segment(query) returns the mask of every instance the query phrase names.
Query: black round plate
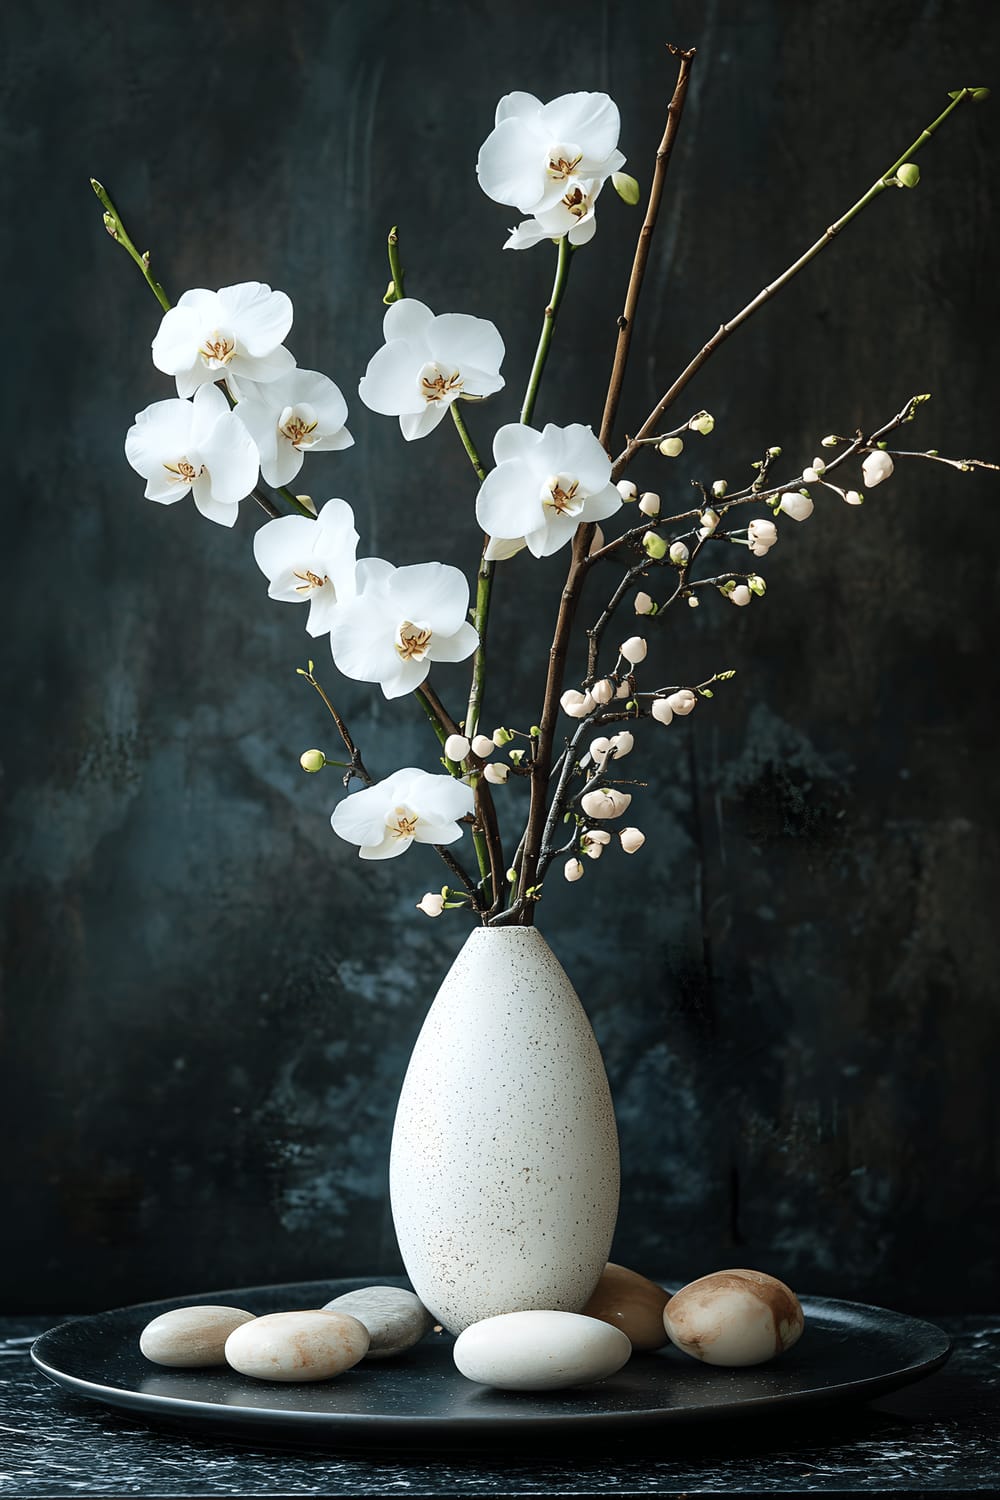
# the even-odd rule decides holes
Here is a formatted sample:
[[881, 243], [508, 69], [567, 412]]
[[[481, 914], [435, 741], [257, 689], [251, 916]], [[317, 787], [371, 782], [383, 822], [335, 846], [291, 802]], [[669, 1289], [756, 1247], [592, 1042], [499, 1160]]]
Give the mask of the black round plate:
[[[399, 1359], [361, 1364], [332, 1381], [307, 1384], [260, 1383], [227, 1368], [184, 1370], [155, 1366], [140, 1355], [137, 1337], [146, 1323], [169, 1308], [202, 1303], [239, 1306], [255, 1313], [318, 1307], [340, 1293], [371, 1283], [358, 1278], [222, 1291], [129, 1307], [80, 1318], [52, 1329], [37, 1339], [30, 1353], [39, 1370], [72, 1393], [149, 1418], [242, 1431], [244, 1436], [347, 1446], [502, 1443], [512, 1435], [547, 1437], [741, 1416], [758, 1411], [849, 1399], [866, 1400], [929, 1374], [946, 1362], [950, 1339], [935, 1325], [880, 1308], [823, 1298], [802, 1298], [807, 1327], [798, 1345], [773, 1364], [738, 1370], [707, 1367], [671, 1348], [635, 1357], [616, 1376], [589, 1386], [548, 1393], [509, 1393], [470, 1383], [454, 1368], [451, 1336], [434, 1333]], [[398, 1278], [386, 1277], [384, 1283], [406, 1284]]]

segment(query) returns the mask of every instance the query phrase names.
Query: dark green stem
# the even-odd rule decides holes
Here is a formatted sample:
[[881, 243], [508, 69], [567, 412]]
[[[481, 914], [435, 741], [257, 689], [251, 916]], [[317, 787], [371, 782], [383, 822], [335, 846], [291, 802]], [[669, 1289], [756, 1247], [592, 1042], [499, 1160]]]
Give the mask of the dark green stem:
[[553, 335], [554, 325], [565, 290], [573, 249], [567, 237], [563, 236], [558, 242], [558, 252], [557, 265], [552, 292], [544, 313], [542, 326], [533, 364], [530, 374], [519, 420], [525, 424], [530, 423]]

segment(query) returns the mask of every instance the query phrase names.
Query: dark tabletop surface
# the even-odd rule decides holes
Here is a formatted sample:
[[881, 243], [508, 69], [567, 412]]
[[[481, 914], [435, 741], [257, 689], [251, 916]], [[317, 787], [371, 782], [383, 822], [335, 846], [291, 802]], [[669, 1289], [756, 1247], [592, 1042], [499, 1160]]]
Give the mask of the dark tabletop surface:
[[0, 1318], [0, 1496], [106, 1495], [147, 1497], [285, 1495], [602, 1496], [720, 1494], [884, 1494], [949, 1496], [1000, 1490], [1000, 1316], [936, 1319], [955, 1340], [955, 1352], [945, 1369], [914, 1386], [868, 1405], [788, 1415], [603, 1442], [598, 1446], [468, 1453], [333, 1452], [329, 1450], [281, 1448], [188, 1436], [179, 1430], [152, 1429], [115, 1412], [66, 1395], [34, 1369], [27, 1354], [31, 1339], [60, 1318]]

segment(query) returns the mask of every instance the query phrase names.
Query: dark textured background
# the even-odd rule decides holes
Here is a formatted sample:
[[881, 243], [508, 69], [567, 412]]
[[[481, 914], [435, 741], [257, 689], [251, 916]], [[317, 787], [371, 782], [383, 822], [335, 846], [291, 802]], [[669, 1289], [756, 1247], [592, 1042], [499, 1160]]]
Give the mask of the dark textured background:
[[[412, 295], [497, 320], [506, 338], [508, 391], [471, 419], [480, 441], [514, 415], [552, 273], [548, 248], [504, 255], [503, 232], [515, 216], [479, 194], [473, 164], [501, 92], [607, 88], [623, 108], [622, 148], [645, 185], [672, 75], [661, 41], [698, 45], [699, 57], [652, 268], [622, 418], [634, 427], [677, 364], [860, 193], [961, 85], [995, 82], [1000, 8], [988, 3], [477, 3], [49, 3], [12, 9], [1, 61], [5, 156], [6, 529], [2, 560], [5, 850], [2, 1130], [5, 1303], [11, 1308], [99, 1305], [214, 1286], [395, 1268], [384, 1170], [395, 1094], [425, 1007], [465, 928], [416, 916], [412, 902], [440, 877], [430, 854], [367, 870], [327, 826], [337, 782], [298, 771], [298, 752], [329, 739], [318, 703], [292, 672], [310, 650], [300, 615], [267, 601], [249, 549], [258, 514], [248, 502], [235, 533], [145, 501], [120, 449], [134, 411], [172, 392], [147, 358], [159, 311], [132, 265], [105, 237], [86, 176], [104, 179], [171, 292], [259, 277], [289, 291], [298, 310], [290, 346], [344, 385], [357, 447], [307, 464], [308, 488], [355, 503], [366, 553], [470, 563], [471, 475], [448, 427], [411, 447], [351, 394], [380, 336], [386, 226], [401, 223]], [[719, 599], [673, 620], [661, 649], [674, 679], [737, 665], [738, 680], [682, 725], [644, 733], [631, 764], [657, 778], [637, 817], [651, 836], [640, 857], [603, 862], [575, 889], [554, 880], [540, 922], [582, 993], [605, 1051], [623, 1133], [624, 1192], [617, 1258], [683, 1276], [734, 1263], [770, 1269], [808, 1290], [941, 1310], [996, 1302], [997, 844], [994, 479], [903, 465], [859, 512], [830, 497], [807, 526], [783, 525], [765, 602], [737, 612]], [[920, 445], [984, 455], [997, 449], [996, 100], [961, 112], [922, 156], [919, 191], [887, 194], [800, 280], [722, 351], [689, 392], [719, 423], [674, 465], [649, 456], [636, 477], [681, 497], [691, 477], [738, 479], [767, 442], [807, 463], [825, 431], [877, 425], [917, 390], [936, 394], [911, 433]], [[637, 216], [607, 194], [595, 245], [578, 257], [538, 419], [597, 421]], [[532, 722], [551, 605], [533, 586], [562, 569], [518, 560], [499, 588], [508, 688], [490, 698], [486, 718]], [[325, 671], [377, 770], [434, 756], [415, 704], [383, 701]]]

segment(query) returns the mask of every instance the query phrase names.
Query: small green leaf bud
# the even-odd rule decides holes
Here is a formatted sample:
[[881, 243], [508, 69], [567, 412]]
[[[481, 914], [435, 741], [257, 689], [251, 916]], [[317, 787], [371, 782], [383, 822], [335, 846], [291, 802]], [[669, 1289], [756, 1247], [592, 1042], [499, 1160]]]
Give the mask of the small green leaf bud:
[[768, 449], [768, 457], [774, 459], [780, 457], [782, 453], [782, 450], [780, 446], [773, 446]]
[[668, 437], [661, 441], [658, 446], [658, 450], [661, 455], [672, 458], [679, 456], [683, 450], [684, 446], [683, 438], [678, 437]]
[[912, 162], [907, 162], [898, 168], [896, 175], [897, 184], [902, 187], [911, 189], [916, 187], [920, 180], [920, 170], [918, 165]]
[[316, 773], [323, 769], [327, 763], [325, 755], [320, 749], [309, 749], [300, 756], [300, 765], [305, 772]]
[[987, 87], [976, 87], [971, 89], [971, 97], [974, 102], [982, 102], [990, 97], [990, 89]]
[[714, 698], [714, 694], [712, 690], [708, 688], [700, 688], [697, 690], [700, 697], [710, 699]]
[[759, 597], [763, 597], [766, 591], [766, 582], [761, 576], [754, 574], [747, 578], [746, 582], [749, 589]]
[[399, 299], [397, 294], [394, 280], [390, 279], [388, 283], [387, 288], [382, 300], [384, 305], [391, 305]]
[[623, 201], [630, 206], [634, 206], [638, 204], [640, 197], [640, 187], [636, 179], [629, 174], [619, 171], [612, 174], [612, 183], [615, 190]]

